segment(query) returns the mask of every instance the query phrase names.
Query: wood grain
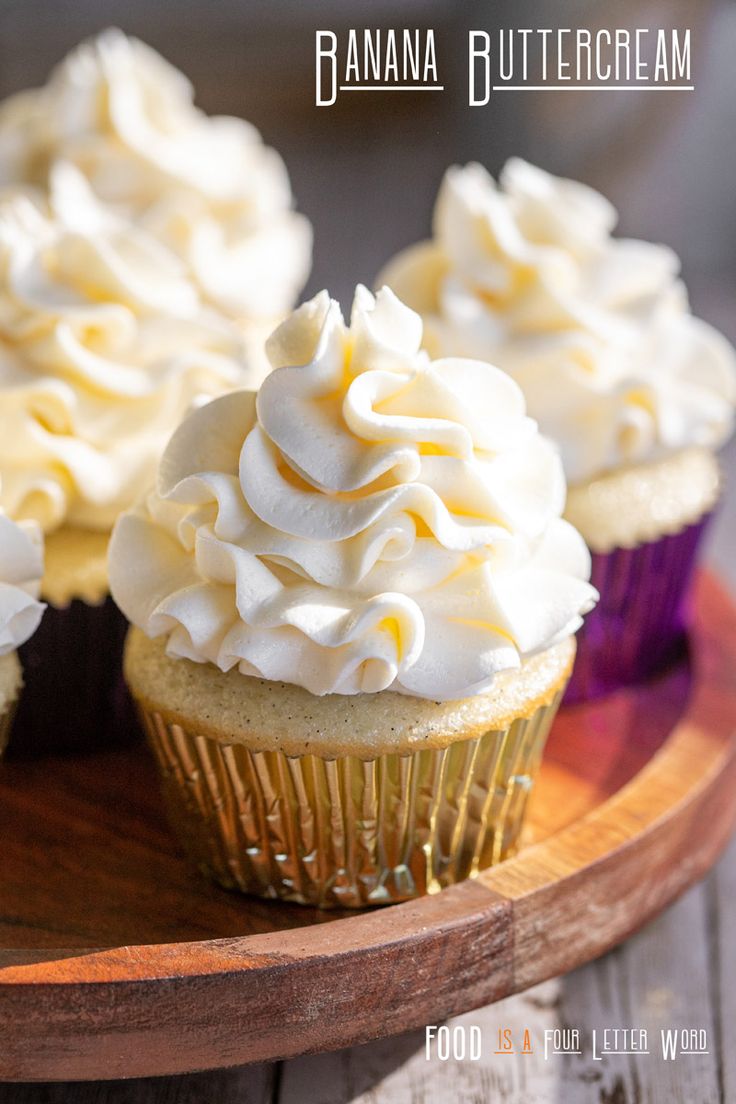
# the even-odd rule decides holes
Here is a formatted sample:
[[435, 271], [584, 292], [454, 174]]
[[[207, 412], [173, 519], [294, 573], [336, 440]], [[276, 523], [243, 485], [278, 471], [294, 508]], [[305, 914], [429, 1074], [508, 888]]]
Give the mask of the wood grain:
[[88, 1083], [0, 1084], [0, 1104], [273, 1104], [276, 1087], [276, 1067], [253, 1065], [245, 1068], [201, 1074], [185, 1075], [163, 1079], [156, 1078]]
[[[478, 1025], [484, 1044], [479, 1062], [426, 1060], [423, 1030], [344, 1051], [295, 1058], [283, 1065], [278, 1104], [446, 1104], [477, 1104], [481, 1101], [511, 1104], [734, 1104], [733, 1086], [726, 1080], [721, 1094], [717, 1069], [732, 1051], [732, 1029], [719, 1041], [717, 1029], [709, 1031], [723, 1006], [710, 984], [715, 971], [724, 966], [724, 977], [733, 976], [736, 952], [732, 941], [723, 947], [727, 957], [709, 959], [709, 938], [721, 925], [720, 887], [736, 873], [736, 842], [705, 885], [696, 887], [638, 935], [604, 957], [561, 978], [550, 980], [526, 992], [450, 1020], [448, 1027]], [[660, 1026], [708, 1028], [710, 1055], [682, 1057], [672, 1064], [662, 1061], [658, 1038]], [[600, 1041], [606, 1028], [646, 1027], [650, 1034], [650, 1055], [633, 1056], [608, 1053], [593, 1059], [593, 1032]], [[580, 1031], [581, 1055], [544, 1055], [544, 1030], [575, 1027]], [[518, 1040], [529, 1030], [533, 1053], [498, 1056], [494, 1049], [499, 1029], [510, 1029]], [[709, 900], [718, 912], [707, 917]]]
[[0, 837], [5, 841], [0, 875], [0, 947], [68, 948], [224, 938], [323, 922], [332, 918], [321, 911], [257, 901], [221, 890], [188, 865], [172, 837], [163, 814], [155, 765], [144, 745], [122, 751], [1, 763], [0, 770]]
[[[636, 1062], [640, 1077], [649, 1084], [656, 1085], [660, 1097], [675, 1104], [688, 1104], [696, 1099], [700, 1104], [721, 1104], [717, 1063], [717, 1043], [714, 1030], [714, 1009], [708, 971], [708, 933], [705, 895], [697, 894], [685, 898], [678, 903], [667, 918], [669, 939], [663, 939], [661, 929], [654, 925], [644, 933], [638, 946], [630, 953], [625, 946], [620, 951], [627, 1017], [630, 1021], [635, 1008], [638, 1023], [648, 1031], [651, 1054], [649, 1059]], [[708, 1040], [708, 1054], [681, 1055], [676, 1061], [665, 1061], [662, 1056], [660, 1034], [661, 1030], [705, 1028]], [[670, 954], [678, 964], [676, 977], [669, 969]]]
[[[426, 1060], [424, 1031], [331, 1053], [295, 1058], [283, 1065], [278, 1104], [436, 1104], [489, 1101], [499, 1104], [702, 1104], [736, 1102], [733, 1072], [734, 977], [736, 973], [736, 945], [730, 934], [736, 900], [736, 840], [706, 882], [695, 887], [635, 937], [597, 961], [517, 995], [449, 1021], [448, 1027], [479, 1025], [485, 1045], [479, 1062]], [[704, 1026], [713, 1025], [707, 1057], [682, 1057], [672, 1065], [663, 1063], [655, 1034], [650, 1056], [605, 1054], [599, 1062], [592, 1058], [593, 1031], [599, 1039], [606, 1028], [640, 1026], [656, 1033], [660, 1027]], [[573, 1027], [580, 1030], [582, 1055], [544, 1056], [544, 1030]], [[525, 1028], [530, 1031], [534, 1049], [531, 1055], [498, 1056], [494, 1052], [498, 1028], [511, 1028], [517, 1039]]]
[[[624, 721], [629, 744], [650, 758], [612, 797], [606, 790], [625, 781], [607, 743], [606, 710], [595, 706], [595, 721], [586, 727], [586, 711], [569, 714], [554, 736], [550, 754], [557, 799], [545, 798], [558, 817], [573, 808], [577, 819], [480, 878], [421, 901], [314, 925], [224, 939], [116, 946], [101, 950], [9, 947], [0, 954], [0, 1070], [4, 1079], [113, 1077], [184, 1071], [333, 1047], [432, 1022], [494, 1000], [600, 953], [644, 922], [707, 869], [728, 836], [734, 817], [736, 697], [736, 614], [718, 585], [706, 579], [700, 584], [694, 683], [682, 668], [641, 693], [628, 692], [609, 707], [615, 725], [609, 739], [620, 741]], [[134, 777], [133, 792], [142, 821], [131, 839], [164, 878], [161, 892], [172, 909], [189, 895], [189, 884], [167, 885], [162, 855], [170, 853], [161, 824], [146, 820], [152, 802]], [[579, 820], [579, 801], [566, 802], [576, 774], [561, 770], [566, 762], [578, 767], [593, 807]], [[65, 857], [71, 872], [81, 864], [75, 850], [100, 847], [92, 818], [87, 839], [77, 836]], [[678, 721], [664, 743], [656, 719], [678, 701]], [[208, 920], [219, 912], [204, 890], [196, 906]], [[234, 898], [231, 919], [249, 914], [254, 902]], [[94, 807], [95, 771], [91, 765], [83, 795]], [[575, 738], [594, 742], [582, 758], [567, 745]], [[154, 910], [154, 927], [165, 920], [152, 895], [143, 901]], [[46, 789], [45, 797], [62, 833], [64, 821]], [[55, 901], [58, 940], [63, 935], [64, 909]], [[25, 896], [35, 897], [26, 867]], [[111, 796], [116, 782], [110, 777], [103, 787]], [[126, 888], [133, 899], [138, 888], [134, 879]], [[72, 800], [72, 775], [68, 775], [66, 795]], [[67, 892], [71, 913], [80, 912]], [[18, 874], [17, 907], [23, 884]], [[542, 804], [535, 814], [539, 833]], [[112, 811], [101, 822], [115, 823]]]
[[719, 1076], [724, 1100], [731, 1104], [736, 1100], [736, 939], [734, 935], [736, 931], [736, 839], [729, 848], [728, 861], [720, 864], [708, 886], [708, 910], [711, 960], [710, 991], [713, 1001], [714, 1024], [719, 1063]]

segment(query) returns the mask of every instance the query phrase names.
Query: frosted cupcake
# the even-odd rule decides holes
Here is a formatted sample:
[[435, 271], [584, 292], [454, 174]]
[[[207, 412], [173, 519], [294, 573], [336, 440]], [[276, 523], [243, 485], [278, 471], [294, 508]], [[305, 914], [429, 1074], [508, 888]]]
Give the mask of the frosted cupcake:
[[250, 358], [264, 372], [263, 341], [291, 306], [306, 280], [311, 262], [311, 229], [306, 219], [294, 211], [288, 175], [279, 154], [265, 146], [255, 128], [239, 118], [209, 117], [194, 106], [192, 87], [186, 77], [145, 44], [116, 30], [109, 30], [75, 49], [52, 73], [46, 86], [11, 97], [0, 109], [0, 184], [28, 184], [46, 187], [50, 170], [59, 159], [73, 163], [82, 172], [99, 199], [136, 221], [180, 256], [203, 299], [239, 321], [247, 338]]
[[397, 255], [380, 277], [424, 317], [426, 345], [433, 355], [486, 357], [513, 375], [523, 389], [529, 413], [560, 447], [570, 490], [565, 515], [578, 527], [593, 553], [592, 579], [602, 598], [582, 631], [569, 700], [595, 695], [655, 672], [678, 652], [682, 639], [688, 589], [700, 539], [720, 492], [720, 478], [715, 452], [731, 431], [736, 390], [734, 350], [720, 334], [690, 313], [677, 258], [667, 247], [611, 237], [617, 214], [604, 198], [583, 184], [558, 179], [515, 158], [502, 171], [499, 187], [479, 164], [448, 170], [435, 207], [433, 238]]
[[57, 164], [52, 172], [48, 201], [43, 208], [18, 193], [0, 203], [0, 505], [14, 519], [35, 521], [47, 534], [47, 556], [42, 591], [49, 608], [41, 629], [22, 651], [27, 687], [16, 724], [25, 746], [75, 746], [126, 735], [131, 717], [110, 709], [110, 700], [125, 700], [119, 661], [126, 624], [108, 596], [106, 552], [113, 521], [151, 479], [165, 442], [192, 404], [250, 381], [237, 328], [203, 305], [180, 262], [149, 235], [98, 205], [84, 179], [69, 165]]
[[223, 884], [263, 895], [324, 906], [378, 904], [435, 891], [505, 857], [517, 844], [526, 800], [574, 655], [573, 634], [596, 596], [588, 582], [589, 558], [583, 540], [561, 516], [566, 486], [555, 449], [538, 435], [515, 382], [488, 364], [467, 360], [431, 360], [421, 351], [421, 320], [385, 289], [375, 298], [358, 287], [349, 328], [326, 292], [304, 305], [273, 334], [267, 349], [275, 369], [256, 394], [240, 391], [216, 400], [185, 419], [163, 455], [155, 490], [118, 520], [110, 545], [112, 594], [133, 624], [126, 648], [125, 672], [162, 770], [168, 806], [185, 842], [200, 864]]
[[0, 753], [5, 750], [12, 721], [23, 684], [23, 678], [17, 650], [37, 629], [44, 607], [38, 600], [43, 564], [42, 536], [39, 529], [31, 523], [16, 524], [0, 511]]

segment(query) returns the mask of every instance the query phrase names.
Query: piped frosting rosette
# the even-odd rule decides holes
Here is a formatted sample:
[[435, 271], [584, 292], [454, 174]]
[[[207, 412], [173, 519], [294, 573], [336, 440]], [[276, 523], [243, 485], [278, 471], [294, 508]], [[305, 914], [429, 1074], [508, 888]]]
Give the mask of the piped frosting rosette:
[[0, 470], [3, 474], [0, 502], [11, 516], [36, 519], [48, 532], [65, 523], [104, 531], [149, 481], [163, 446], [192, 403], [250, 381], [242, 360], [242, 340], [232, 323], [204, 308], [180, 261], [147, 234], [98, 204], [83, 177], [69, 164], [54, 167], [47, 205], [17, 194], [0, 201]]
[[256, 128], [239, 118], [209, 117], [193, 105], [193, 88], [185, 76], [144, 43], [111, 29], [75, 49], [53, 72], [46, 86], [11, 97], [0, 110], [0, 184], [35, 184], [44, 187], [51, 167], [60, 159], [74, 164], [83, 173], [97, 196], [121, 214], [139, 221], [183, 259], [203, 296], [222, 310], [250, 322], [283, 316], [306, 281], [311, 261], [311, 229], [306, 219], [294, 211], [288, 175], [279, 154], [264, 145]]
[[43, 568], [43, 545], [41, 530], [31, 522], [16, 523], [0, 511], [0, 657], [19, 648], [36, 631], [45, 607], [38, 599]]
[[624, 464], [648, 461], [692, 444], [716, 448], [731, 432], [736, 390], [736, 361], [732, 347], [717, 331], [691, 314], [676, 255], [664, 246], [611, 237], [618, 215], [607, 200], [586, 185], [556, 177], [515, 158], [502, 171], [498, 187], [483, 167], [475, 164], [448, 169], [436, 204], [432, 240], [399, 253], [380, 278], [424, 317], [426, 346], [435, 354], [487, 358], [513, 374], [524, 390], [529, 412], [560, 446], [568, 480], [575, 483]]
[[348, 329], [337, 304], [324, 292], [297, 310], [271, 337], [267, 349], [275, 370], [256, 393], [236, 392], [200, 408], [181, 425], [162, 458], [156, 490], [118, 520], [111, 543], [110, 564], [112, 594], [129, 619], [152, 637], [166, 635], [168, 654], [302, 686], [314, 694], [395, 691], [436, 700], [458, 699], [488, 690], [496, 674], [575, 631], [596, 597], [587, 581], [590, 557], [578, 533], [560, 517], [566, 489], [559, 457], [525, 413], [522, 393], [510, 378], [486, 363], [460, 359], [431, 361], [421, 349], [422, 321], [386, 288], [375, 297], [358, 287]]

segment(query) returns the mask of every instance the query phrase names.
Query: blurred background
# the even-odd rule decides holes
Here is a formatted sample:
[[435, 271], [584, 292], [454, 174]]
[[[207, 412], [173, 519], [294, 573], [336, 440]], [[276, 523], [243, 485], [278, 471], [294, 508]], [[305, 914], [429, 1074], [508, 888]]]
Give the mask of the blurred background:
[[[517, 153], [555, 172], [581, 179], [601, 189], [620, 208], [620, 233], [669, 243], [680, 254], [694, 309], [736, 340], [736, 84], [732, 75], [736, 50], [736, 2], [723, 0], [462, 0], [184, 0], [0, 0], [0, 95], [44, 82], [51, 66], [83, 38], [114, 24], [145, 39], [193, 79], [199, 105], [209, 112], [242, 115], [254, 123], [286, 159], [298, 204], [315, 226], [314, 267], [307, 294], [326, 286], [338, 298], [349, 301], [356, 280], [371, 283], [384, 261], [399, 248], [428, 234], [433, 200], [447, 164], [479, 159], [495, 174], [509, 155]], [[499, 27], [561, 27], [691, 27], [693, 92], [587, 92], [495, 94], [487, 107], [467, 107], [467, 29], [489, 30], [493, 41]], [[315, 29], [331, 29], [344, 36], [349, 27], [435, 28], [440, 93], [344, 93], [332, 108], [314, 106]], [[733, 447], [726, 463], [736, 471], [736, 452]]]
[[[399, 247], [427, 234], [434, 195], [447, 164], [479, 159], [495, 174], [509, 154], [520, 154], [551, 170], [585, 180], [603, 190], [621, 210], [620, 232], [668, 242], [680, 253], [695, 305], [736, 336], [733, 302], [736, 285], [736, 99], [732, 72], [736, 48], [736, 3], [726, 0], [401, 0], [149, 0], [0, 0], [0, 95], [43, 82], [51, 66], [83, 38], [113, 24], [145, 39], [191, 77], [199, 103], [207, 112], [240, 114], [254, 123], [286, 159], [299, 205], [317, 230], [312, 290], [327, 286], [338, 296], [347, 298], [357, 279], [370, 282], [385, 259]], [[613, 27], [691, 27], [695, 93], [589, 92], [495, 94], [488, 107], [467, 107], [467, 30], [506, 27]], [[314, 107], [314, 33], [317, 28], [346, 32], [348, 27], [434, 27], [440, 77], [446, 93], [344, 93], [332, 108]]]

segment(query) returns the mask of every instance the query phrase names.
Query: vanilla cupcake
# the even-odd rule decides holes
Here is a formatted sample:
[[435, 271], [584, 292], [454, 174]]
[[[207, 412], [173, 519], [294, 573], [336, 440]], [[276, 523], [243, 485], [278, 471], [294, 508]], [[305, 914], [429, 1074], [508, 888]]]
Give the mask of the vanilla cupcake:
[[171, 817], [199, 864], [225, 885], [262, 895], [324, 906], [376, 904], [413, 897], [472, 875], [513, 851], [548, 729], [573, 664], [575, 631], [595, 598], [584, 541], [561, 516], [566, 489], [555, 449], [538, 435], [515, 382], [485, 362], [431, 359], [420, 351], [422, 321], [387, 289], [374, 296], [358, 287], [349, 328], [325, 291], [301, 307], [272, 335], [267, 349], [275, 370], [256, 393], [238, 391], [197, 410], [176, 431], [161, 461], [155, 490], [118, 520], [111, 543], [110, 568], [113, 596], [133, 624], [126, 648], [125, 672], [161, 767]]
[[132, 716], [109, 708], [111, 701], [124, 702], [120, 657], [126, 624], [108, 595], [106, 553], [112, 522], [150, 480], [167, 439], [192, 404], [250, 382], [239, 331], [218, 313], [204, 307], [183, 266], [172, 253], [144, 232], [98, 204], [83, 177], [72, 166], [59, 163], [53, 169], [47, 201], [36, 203], [16, 193], [0, 201], [0, 505], [12, 519], [36, 521], [48, 536], [42, 594], [49, 607], [40, 630], [22, 651], [27, 687], [16, 723], [25, 746], [75, 746], [127, 735]]
[[186, 77], [145, 44], [116, 30], [109, 30], [76, 48], [52, 73], [45, 87], [15, 94], [0, 109], [0, 184], [27, 184], [46, 187], [50, 170], [59, 159], [76, 165], [98, 197], [121, 214], [138, 222], [181, 258], [203, 299], [238, 321], [246, 337], [252, 366], [262, 373], [268, 368], [262, 349], [266, 337], [291, 306], [306, 281], [311, 263], [311, 228], [306, 218], [294, 211], [289, 178], [279, 154], [264, 145], [256, 128], [239, 118], [207, 116], [194, 105], [192, 87]]
[[592, 580], [602, 597], [582, 632], [568, 700], [590, 697], [654, 673], [678, 653], [683, 638], [688, 590], [700, 539], [721, 490], [715, 451], [731, 432], [736, 391], [735, 352], [721, 334], [691, 315], [676, 256], [667, 247], [611, 237], [618, 216], [606, 199], [582, 184], [556, 178], [515, 158], [502, 171], [499, 187], [479, 164], [448, 170], [435, 207], [433, 239], [398, 254], [380, 278], [424, 317], [426, 346], [433, 355], [486, 357], [510, 373], [522, 387], [529, 413], [560, 447], [570, 492], [565, 515], [582, 533], [592, 552]]
[[41, 619], [44, 607], [37, 599], [43, 570], [43, 551], [42, 536], [39, 528], [31, 523], [17, 524], [0, 511], [0, 753], [4, 751], [23, 683], [23, 677], [17, 650], [36, 630]]

